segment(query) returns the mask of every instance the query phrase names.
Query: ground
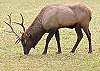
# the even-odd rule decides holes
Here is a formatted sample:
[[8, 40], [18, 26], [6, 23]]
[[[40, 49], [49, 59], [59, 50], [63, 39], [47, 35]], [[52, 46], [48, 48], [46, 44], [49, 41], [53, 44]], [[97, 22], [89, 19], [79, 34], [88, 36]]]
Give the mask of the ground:
[[[100, 0], [61, 0], [0, 0], [0, 71], [100, 71], [100, 21]], [[32, 49], [29, 55], [27, 56], [26, 57], [23, 53], [23, 50], [20, 42], [17, 46], [15, 43], [16, 39], [16, 37], [13, 33], [9, 33], [6, 31], [10, 31], [10, 28], [2, 21], [7, 21], [8, 23], [8, 17], [6, 16], [12, 12], [12, 21], [15, 21], [20, 22], [21, 20], [21, 18], [19, 14], [22, 13], [24, 17], [25, 21], [24, 24], [27, 29], [30, 24], [31, 24], [37, 15], [44, 6], [52, 4], [70, 4], [78, 2], [84, 3], [91, 8], [92, 12], [92, 19], [90, 23], [90, 29], [92, 36], [92, 42], [93, 52], [92, 54], [88, 54], [88, 41], [85, 34], [84, 33], [84, 37], [78, 47], [75, 53], [74, 54], [70, 53], [70, 52], [76, 41], [76, 34], [73, 28], [72, 30], [69, 29], [60, 29], [60, 33], [62, 53], [57, 55], [56, 56], [57, 48], [56, 42], [54, 36], [49, 45], [48, 54], [46, 55], [42, 55], [43, 50], [45, 45], [45, 40], [47, 35], [46, 33], [36, 47], [36, 49]], [[15, 23], [13, 26], [15, 31], [21, 36], [20, 31], [23, 31], [21, 27], [19, 25], [15, 25]]]

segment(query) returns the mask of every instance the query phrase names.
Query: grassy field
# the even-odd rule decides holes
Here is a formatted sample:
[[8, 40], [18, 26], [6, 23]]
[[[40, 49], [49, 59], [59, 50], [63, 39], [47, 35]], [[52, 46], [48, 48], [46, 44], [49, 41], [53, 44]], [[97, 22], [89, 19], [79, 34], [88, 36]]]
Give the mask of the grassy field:
[[[0, 0], [0, 71], [100, 71], [100, 0], [61, 0]], [[61, 44], [62, 50], [62, 54], [56, 55], [55, 52], [57, 52], [57, 47], [56, 43], [55, 38], [52, 39], [49, 45], [48, 54], [46, 55], [42, 55], [43, 49], [44, 49], [45, 41], [47, 34], [45, 34], [39, 43], [36, 47], [36, 49], [31, 49], [31, 51], [29, 55], [27, 56], [23, 55], [23, 52], [21, 44], [15, 45], [14, 41], [15, 43], [16, 38], [14, 34], [6, 32], [6, 31], [10, 31], [9, 27], [7, 27], [3, 21], [8, 21], [7, 16], [9, 14], [12, 12], [13, 13], [12, 16], [13, 21], [21, 21], [19, 13], [22, 13], [26, 22], [24, 24], [26, 28], [30, 25], [36, 16], [44, 6], [51, 4], [63, 4], [74, 3], [77, 2], [81, 2], [86, 4], [90, 7], [91, 7], [93, 13], [92, 14], [92, 20], [90, 24], [90, 28], [92, 35], [92, 42], [93, 52], [92, 54], [88, 54], [88, 43], [85, 33], [83, 38], [75, 53], [74, 54], [70, 53], [70, 52], [76, 41], [76, 34], [73, 28], [72, 30], [69, 29], [60, 29]], [[17, 25], [13, 25], [14, 28], [17, 33], [20, 34], [19, 32], [23, 29], [21, 27]]]

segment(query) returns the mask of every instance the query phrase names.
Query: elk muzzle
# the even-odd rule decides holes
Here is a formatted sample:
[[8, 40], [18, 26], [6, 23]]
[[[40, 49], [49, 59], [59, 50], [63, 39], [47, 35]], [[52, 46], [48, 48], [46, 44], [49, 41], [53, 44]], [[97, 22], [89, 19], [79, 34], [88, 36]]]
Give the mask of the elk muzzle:
[[31, 48], [27, 48], [23, 47], [24, 53], [26, 55], [28, 55]]

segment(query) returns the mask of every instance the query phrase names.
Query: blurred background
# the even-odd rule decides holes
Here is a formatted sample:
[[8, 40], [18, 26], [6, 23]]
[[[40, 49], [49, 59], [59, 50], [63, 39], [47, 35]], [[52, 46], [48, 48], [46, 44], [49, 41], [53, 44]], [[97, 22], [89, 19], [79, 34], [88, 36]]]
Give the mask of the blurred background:
[[[0, 0], [0, 71], [99, 71], [100, 69], [100, 0]], [[9, 33], [6, 31], [11, 31], [11, 30], [3, 21], [9, 22], [8, 16], [11, 12], [12, 14], [12, 21], [21, 22], [20, 12], [23, 16], [25, 21], [24, 22], [25, 27], [28, 28], [29, 24], [30, 25], [41, 10], [41, 9], [47, 5], [56, 4], [71, 4], [78, 3], [76, 2], [85, 4], [92, 9], [92, 19], [90, 23], [90, 30], [92, 34], [92, 42], [93, 52], [92, 54], [88, 54], [88, 41], [85, 34], [84, 33], [84, 37], [78, 47], [75, 53], [73, 54], [70, 53], [70, 52], [76, 41], [77, 37], [75, 32], [74, 29], [60, 29], [61, 46], [62, 50], [62, 54], [56, 55], [55, 52], [57, 52], [57, 47], [56, 42], [54, 36], [52, 39], [49, 45], [48, 53], [46, 56], [42, 55], [43, 49], [44, 51], [45, 41], [47, 34], [45, 34], [36, 47], [36, 50], [32, 49], [30, 53], [27, 57], [23, 55], [23, 50], [20, 42], [17, 46], [15, 43], [16, 39], [16, 37], [13, 33]], [[22, 27], [18, 26], [20, 25], [12, 24], [13, 27], [17, 34], [18, 33], [21, 37], [20, 31], [23, 31]]]

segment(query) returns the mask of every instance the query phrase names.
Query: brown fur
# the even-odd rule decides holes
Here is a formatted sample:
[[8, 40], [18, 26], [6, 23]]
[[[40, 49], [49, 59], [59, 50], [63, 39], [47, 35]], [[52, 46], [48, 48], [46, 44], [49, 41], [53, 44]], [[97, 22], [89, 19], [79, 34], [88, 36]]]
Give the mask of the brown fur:
[[36, 18], [31, 25], [22, 36], [21, 39], [23, 40], [21, 40], [24, 50], [24, 54], [28, 54], [31, 48], [31, 47], [35, 48], [35, 46], [45, 33], [48, 32], [49, 34], [46, 40], [46, 44], [45, 49], [43, 53], [44, 54], [48, 53], [47, 52], [48, 44], [54, 34], [57, 35], [54, 37], [56, 37], [58, 45], [58, 53], [62, 52], [61, 51], [60, 44], [59, 33], [58, 29], [61, 28], [66, 28], [64, 27], [71, 28], [75, 28], [75, 30], [78, 36], [77, 42], [76, 43], [72, 50], [72, 52], [74, 52], [79, 43], [82, 38], [83, 35], [81, 31], [81, 27], [84, 30], [87, 35], [89, 42], [89, 52], [92, 52], [91, 43], [91, 37], [88, 30], [89, 30], [89, 24], [91, 17], [91, 10], [87, 7], [85, 5], [79, 4], [76, 4], [72, 5], [52, 5], [44, 7]]

